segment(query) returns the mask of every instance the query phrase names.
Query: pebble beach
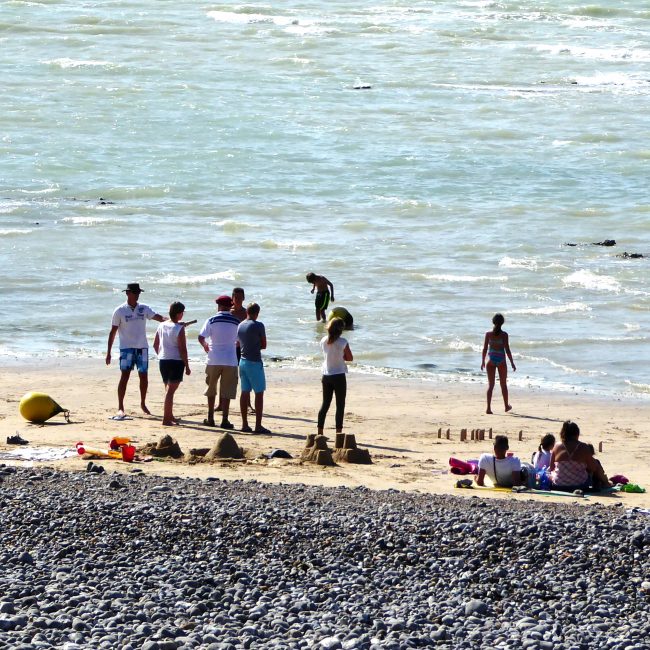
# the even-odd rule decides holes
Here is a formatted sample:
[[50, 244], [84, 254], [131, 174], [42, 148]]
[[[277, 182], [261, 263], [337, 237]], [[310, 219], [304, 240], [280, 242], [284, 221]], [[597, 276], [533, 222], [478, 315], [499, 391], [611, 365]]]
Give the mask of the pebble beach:
[[564, 650], [610, 649], [643, 650], [650, 647], [650, 520], [647, 511], [616, 506], [583, 508], [575, 505], [469, 499], [374, 490], [260, 483], [254, 480], [227, 481], [148, 476], [136, 471], [128, 474], [61, 471], [49, 468], [17, 468], [1, 465], [0, 472], [2, 510], [0, 596], [0, 647], [27, 650], [40, 648], [150, 650], [269, 648], [518, 648]]

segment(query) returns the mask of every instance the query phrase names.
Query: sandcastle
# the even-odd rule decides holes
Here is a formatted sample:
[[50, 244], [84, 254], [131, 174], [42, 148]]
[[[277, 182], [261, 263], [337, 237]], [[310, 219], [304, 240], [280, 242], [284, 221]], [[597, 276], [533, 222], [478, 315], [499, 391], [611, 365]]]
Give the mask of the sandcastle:
[[301, 460], [314, 463], [325, 466], [332, 466], [339, 462], [344, 462], [358, 464], [371, 464], [372, 462], [368, 449], [358, 449], [354, 434], [350, 434], [336, 433], [335, 446], [333, 453], [327, 444], [327, 438], [321, 435], [309, 434], [306, 439], [305, 448], [301, 455]]

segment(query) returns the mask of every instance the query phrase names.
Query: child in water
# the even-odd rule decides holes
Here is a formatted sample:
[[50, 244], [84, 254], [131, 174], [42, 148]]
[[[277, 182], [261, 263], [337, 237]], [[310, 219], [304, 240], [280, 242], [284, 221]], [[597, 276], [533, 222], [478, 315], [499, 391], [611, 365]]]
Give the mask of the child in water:
[[[487, 369], [488, 380], [487, 401], [487, 414], [492, 414], [491, 405], [492, 395], [495, 383], [497, 369], [506, 412], [510, 411], [512, 407], [508, 402], [506, 355], [510, 362], [513, 372], [517, 370], [510, 350], [508, 334], [501, 329], [505, 321], [502, 314], [498, 313], [492, 318], [493, 329], [485, 333], [484, 345], [482, 353], [482, 359], [481, 370]], [[488, 358], [486, 365], [486, 354]]]
[[550, 467], [551, 454], [556, 441], [554, 434], [547, 434], [542, 437], [537, 452], [534, 453], [532, 459], [532, 463], [536, 471], [537, 471]]
[[334, 285], [324, 276], [317, 275], [311, 272], [306, 275], [306, 280], [313, 285], [311, 291], [312, 295], [316, 289], [315, 305], [316, 319], [326, 323], [326, 310], [331, 300], [334, 303]]

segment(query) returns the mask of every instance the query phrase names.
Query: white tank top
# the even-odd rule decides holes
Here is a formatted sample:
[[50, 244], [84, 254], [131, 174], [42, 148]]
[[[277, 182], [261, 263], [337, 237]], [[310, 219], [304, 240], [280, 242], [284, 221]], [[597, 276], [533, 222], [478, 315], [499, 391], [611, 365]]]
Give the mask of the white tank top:
[[348, 344], [347, 340], [341, 337], [331, 344], [327, 343], [328, 337], [324, 336], [320, 343], [324, 358], [322, 369], [323, 375], [334, 375], [347, 373], [347, 366], [343, 357], [343, 353], [345, 348]]
[[158, 358], [161, 360], [182, 360], [178, 346], [178, 336], [183, 326], [170, 320], [162, 322], [158, 328], [158, 332], [160, 340], [160, 346]]

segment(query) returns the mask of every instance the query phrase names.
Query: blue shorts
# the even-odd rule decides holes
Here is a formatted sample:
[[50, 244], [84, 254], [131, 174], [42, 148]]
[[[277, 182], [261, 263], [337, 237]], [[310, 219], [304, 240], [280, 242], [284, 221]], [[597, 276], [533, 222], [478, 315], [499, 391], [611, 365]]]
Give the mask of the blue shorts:
[[148, 373], [148, 348], [137, 349], [135, 348], [126, 348], [124, 349], [120, 349], [120, 371], [132, 371], [136, 366], [139, 373]]
[[241, 392], [248, 392], [253, 391], [256, 393], [264, 392], [266, 388], [265, 376], [263, 362], [250, 361], [242, 358], [239, 365], [240, 382]]

